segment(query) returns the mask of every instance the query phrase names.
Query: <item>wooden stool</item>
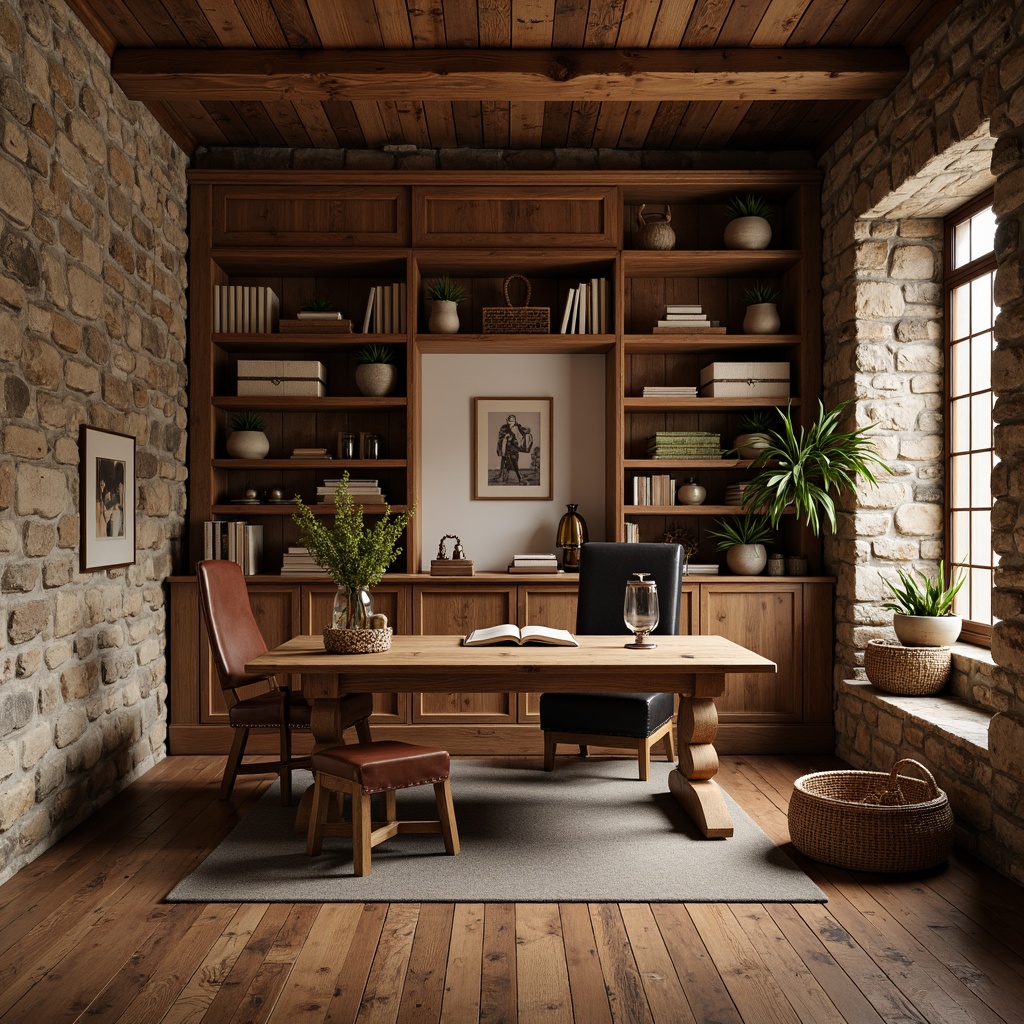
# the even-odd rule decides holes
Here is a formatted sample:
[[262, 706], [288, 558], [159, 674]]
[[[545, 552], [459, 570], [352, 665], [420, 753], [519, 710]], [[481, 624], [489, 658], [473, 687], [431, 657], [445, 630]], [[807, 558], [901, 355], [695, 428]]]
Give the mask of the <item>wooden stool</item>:
[[[323, 835], [353, 836], [354, 875], [365, 876], [371, 874], [370, 853], [372, 847], [400, 833], [442, 833], [446, 854], [457, 855], [460, 849], [449, 779], [450, 759], [447, 751], [396, 741], [377, 741], [325, 749], [312, 754], [311, 767], [316, 779], [307, 840], [307, 855], [320, 853]], [[427, 784], [433, 784], [437, 805], [439, 820], [421, 821], [397, 821], [395, 790]], [[352, 795], [352, 823], [326, 823], [329, 802], [324, 791]], [[386, 806], [385, 822], [372, 822], [370, 796], [385, 792]]]

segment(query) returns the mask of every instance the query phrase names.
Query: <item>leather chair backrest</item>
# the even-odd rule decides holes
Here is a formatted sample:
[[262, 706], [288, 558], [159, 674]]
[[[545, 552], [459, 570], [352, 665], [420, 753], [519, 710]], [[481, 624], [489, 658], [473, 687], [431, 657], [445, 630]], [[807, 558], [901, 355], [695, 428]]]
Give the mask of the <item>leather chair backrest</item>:
[[214, 662], [222, 689], [230, 689], [269, 678], [268, 674], [248, 674], [242, 668], [251, 659], [265, 653], [268, 649], [251, 609], [248, 593], [241, 567], [233, 561], [221, 560], [204, 560], [197, 563], [197, 573], [199, 600], [212, 649]]
[[626, 582], [639, 572], [646, 573], [657, 584], [660, 618], [655, 634], [678, 635], [682, 564], [682, 548], [679, 544], [593, 542], [582, 545], [580, 558], [579, 595], [577, 609], [576, 632], [581, 635], [613, 635], [630, 633], [622, 617]]

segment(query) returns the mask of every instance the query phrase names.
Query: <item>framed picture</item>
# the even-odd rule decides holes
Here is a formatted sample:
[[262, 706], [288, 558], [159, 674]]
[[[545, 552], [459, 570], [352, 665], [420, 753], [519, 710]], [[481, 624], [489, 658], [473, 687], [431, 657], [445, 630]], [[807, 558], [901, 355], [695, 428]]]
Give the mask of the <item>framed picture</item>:
[[553, 398], [474, 398], [473, 498], [483, 500], [552, 500], [553, 460], [552, 430], [553, 416]]
[[80, 483], [81, 571], [88, 572], [133, 564], [135, 560], [135, 437], [82, 425], [80, 431]]

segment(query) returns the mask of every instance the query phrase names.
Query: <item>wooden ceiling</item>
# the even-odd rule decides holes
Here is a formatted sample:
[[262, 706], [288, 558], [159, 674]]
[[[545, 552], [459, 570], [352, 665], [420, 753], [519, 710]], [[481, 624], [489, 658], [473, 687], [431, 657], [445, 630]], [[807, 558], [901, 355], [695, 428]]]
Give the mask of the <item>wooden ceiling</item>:
[[571, 147], [669, 150], [726, 149], [822, 149], [870, 100], [887, 95], [906, 73], [909, 55], [956, 5], [956, 0], [69, 0], [70, 6], [111, 56], [113, 75], [130, 98], [144, 101], [183, 148], [234, 146], [379, 148], [389, 146], [525, 149]]

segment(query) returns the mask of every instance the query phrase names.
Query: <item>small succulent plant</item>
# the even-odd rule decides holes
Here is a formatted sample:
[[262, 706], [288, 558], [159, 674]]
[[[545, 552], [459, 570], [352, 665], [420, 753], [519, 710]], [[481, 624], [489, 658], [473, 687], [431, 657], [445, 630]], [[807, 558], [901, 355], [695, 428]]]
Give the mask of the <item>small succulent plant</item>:
[[307, 300], [302, 307], [302, 311], [307, 312], [335, 312], [335, 305], [329, 300], [321, 297], [315, 296]]
[[236, 413], [232, 416], [230, 423], [232, 430], [237, 431], [256, 431], [261, 432], [265, 430], [266, 423], [263, 417], [258, 413], [250, 411]]
[[734, 197], [726, 206], [726, 215], [731, 219], [750, 216], [763, 217], [769, 217], [772, 207], [763, 196], [752, 194]]
[[438, 278], [429, 288], [428, 293], [431, 299], [442, 301], [450, 301], [458, 303], [466, 299], [466, 291], [450, 277], [445, 275]]
[[779, 287], [770, 283], [759, 282], [744, 290], [742, 294], [742, 301], [746, 306], [765, 303], [777, 303], [781, 293]]
[[718, 520], [715, 528], [707, 530], [708, 535], [716, 539], [718, 550], [726, 550], [737, 545], [762, 544], [772, 539], [773, 535], [771, 524], [766, 516], [756, 513], [747, 513], [743, 515]]
[[357, 358], [360, 364], [387, 364], [392, 362], [394, 358], [394, 350], [389, 346], [376, 343], [373, 343], [362, 346], [358, 351]]

